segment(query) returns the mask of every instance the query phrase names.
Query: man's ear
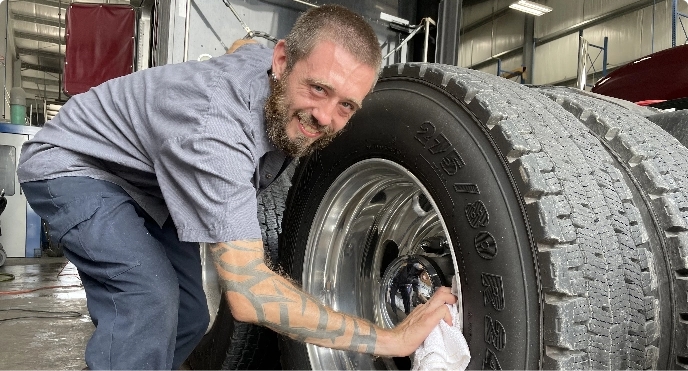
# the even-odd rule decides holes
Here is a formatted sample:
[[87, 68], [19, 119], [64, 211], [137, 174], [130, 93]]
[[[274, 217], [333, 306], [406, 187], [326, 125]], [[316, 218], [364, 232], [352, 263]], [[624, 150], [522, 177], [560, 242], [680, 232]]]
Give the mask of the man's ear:
[[277, 79], [281, 78], [287, 66], [287, 58], [286, 51], [285, 40], [279, 40], [276, 44], [273, 51], [272, 69], [272, 73], [276, 76]]

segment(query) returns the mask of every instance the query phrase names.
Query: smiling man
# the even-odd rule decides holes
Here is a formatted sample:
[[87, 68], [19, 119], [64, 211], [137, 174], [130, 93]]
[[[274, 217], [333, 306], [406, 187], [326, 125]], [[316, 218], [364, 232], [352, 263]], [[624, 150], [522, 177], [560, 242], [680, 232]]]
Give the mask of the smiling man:
[[451, 320], [446, 304], [456, 300], [445, 287], [439, 290], [428, 303], [419, 307], [393, 330], [382, 329], [365, 320], [332, 311], [265, 266], [261, 235], [256, 213], [256, 194], [267, 186], [293, 157], [303, 156], [327, 144], [340, 132], [374, 86], [381, 60], [377, 38], [368, 24], [359, 16], [340, 6], [322, 6], [301, 16], [286, 39], [278, 42], [273, 50], [254, 43], [241, 46], [236, 52], [203, 62], [190, 62], [148, 69], [107, 82], [69, 100], [61, 112], [23, 147], [18, 174], [31, 207], [50, 224], [53, 238], [63, 243], [66, 257], [76, 265], [85, 288], [90, 315], [96, 328], [86, 348], [86, 364], [92, 369], [177, 369], [203, 336], [209, 320], [202, 283], [198, 241], [211, 243], [211, 251], [235, 319], [267, 326], [290, 337], [323, 346], [390, 356], [403, 356], [412, 353], [441, 319]]
[[322, 41], [313, 46], [311, 52], [293, 65], [289, 64], [287, 41], [283, 40], [277, 43], [274, 50], [272, 74], [273, 90], [266, 104], [266, 114], [268, 134], [275, 145], [294, 157], [300, 157], [328, 144], [362, 105], [362, 100], [370, 91], [376, 79], [378, 68], [361, 61], [329, 37], [323, 37]]

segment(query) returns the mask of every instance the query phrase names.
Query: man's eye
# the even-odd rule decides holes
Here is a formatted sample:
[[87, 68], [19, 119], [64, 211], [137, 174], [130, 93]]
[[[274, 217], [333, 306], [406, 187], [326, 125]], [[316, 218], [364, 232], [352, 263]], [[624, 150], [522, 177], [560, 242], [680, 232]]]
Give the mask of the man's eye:
[[346, 102], [342, 102], [341, 104], [342, 110], [342, 114], [348, 116], [352, 115], [356, 110], [356, 107], [351, 103]]
[[314, 91], [319, 92], [324, 92], [324, 89], [320, 86], [317, 85], [313, 85], [312, 87]]

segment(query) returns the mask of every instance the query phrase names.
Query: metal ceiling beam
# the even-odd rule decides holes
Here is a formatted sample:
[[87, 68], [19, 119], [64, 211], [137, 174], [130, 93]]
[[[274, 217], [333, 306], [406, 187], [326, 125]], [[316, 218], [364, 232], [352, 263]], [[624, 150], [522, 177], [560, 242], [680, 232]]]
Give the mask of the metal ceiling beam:
[[[501, 9], [499, 9], [488, 15], [484, 17], [479, 19], [472, 23], [460, 29], [460, 34], [464, 34], [476, 29], [486, 24], [488, 24], [499, 18], [508, 12], [510, 9], [508, 6]], [[463, 4], [467, 7], [468, 5]]]
[[64, 54], [37, 49], [21, 48], [17, 48], [17, 53], [21, 55], [31, 55], [45, 58], [58, 59], [64, 59]]
[[[42, 90], [29, 88], [23, 88], [27, 94], [27, 104], [31, 104], [33, 102], [29, 102], [33, 99], [33, 96], [44, 98], [48, 100], [54, 101], [59, 99], [60, 95], [58, 92], [48, 91], [47, 92]], [[62, 95], [63, 99], [66, 99], [66, 96]]]
[[51, 79], [45, 79], [37, 77], [26, 76], [22, 76], [21, 79], [22, 82], [34, 83], [40, 85], [60, 86], [60, 82], [59, 80]]
[[21, 65], [22, 69], [28, 69], [45, 72], [54, 73], [58, 74], [62, 73], [62, 69], [60, 68], [54, 67], [44, 66], [23, 62], [22, 60]]
[[36, 4], [53, 7], [58, 8], [64, 8], [64, 9], [68, 8], [70, 4], [70, 0], [64, 0], [60, 1], [56, 0], [15, 0], [19, 2], [24, 2]]
[[51, 43], [59, 45], [64, 45], [65, 41], [61, 38], [45, 35], [14, 31], [14, 37], [29, 40]]
[[487, 59], [483, 61], [470, 66], [467, 68], [476, 69], [480, 69], [491, 64], [497, 63], [497, 59], [503, 59], [511, 57], [523, 52], [523, 46], [520, 46], [497, 54], [496, 54]]
[[[49, 97], [52, 93], [55, 97], [58, 97], [60, 93], [61, 93], [57, 87], [52, 87], [49, 89], [45, 89], [41, 86], [35, 86], [35, 84], [29, 84], [29, 86], [22, 86], [22, 89], [26, 90], [30, 90], [35, 91], [37, 95], [38, 93], [36, 92], [41, 92], [41, 97], [45, 92]], [[61, 95], [64, 97], [64, 94]]]
[[12, 19], [16, 21], [21, 21], [38, 24], [50, 26], [55, 27], [64, 27], [64, 23], [56, 19], [52, 19], [39, 17], [12, 12]]

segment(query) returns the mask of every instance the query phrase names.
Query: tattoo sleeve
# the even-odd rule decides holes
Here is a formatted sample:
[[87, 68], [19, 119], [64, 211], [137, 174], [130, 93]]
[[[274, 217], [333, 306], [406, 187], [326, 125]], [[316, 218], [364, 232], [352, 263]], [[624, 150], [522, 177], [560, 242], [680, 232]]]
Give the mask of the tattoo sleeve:
[[262, 240], [247, 240], [213, 244], [211, 250], [223, 288], [229, 297], [233, 309], [238, 308], [254, 312], [249, 317], [255, 322], [295, 339], [331, 348], [375, 354], [377, 338], [376, 326], [366, 320], [334, 311], [272, 271], [264, 264]]

